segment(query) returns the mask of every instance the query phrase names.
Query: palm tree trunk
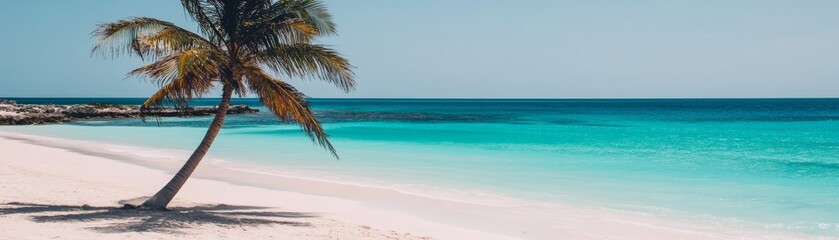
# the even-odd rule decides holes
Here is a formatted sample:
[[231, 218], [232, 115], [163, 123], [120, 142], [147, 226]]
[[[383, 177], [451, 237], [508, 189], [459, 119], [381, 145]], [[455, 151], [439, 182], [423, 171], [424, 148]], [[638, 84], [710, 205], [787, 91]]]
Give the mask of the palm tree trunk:
[[200, 144], [182, 167], [168, 183], [152, 197], [144, 202], [142, 206], [161, 210], [166, 209], [167, 206], [187, 180], [208, 151], [217, 135], [221, 129], [225, 119], [232, 95], [232, 88], [225, 86], [223, 90], [223, 95], [216, 114], [203, 139]]

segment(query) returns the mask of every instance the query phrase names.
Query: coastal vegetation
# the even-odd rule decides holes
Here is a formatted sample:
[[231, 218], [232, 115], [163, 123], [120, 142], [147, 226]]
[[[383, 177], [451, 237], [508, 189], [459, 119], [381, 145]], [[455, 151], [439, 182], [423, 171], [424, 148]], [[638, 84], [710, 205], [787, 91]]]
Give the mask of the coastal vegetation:
[[[286, 81], [290, 78], [318, 79], [334, 84], [345, 91], [353, 90], [355, 85], [354, 76], [350, 62], [334, 50], [314, 42], [317, 38], [336, 34], [336, 26], [324, 3], [316, 0], [181, 0], [184, 9], [197, 24], [199, 31], [193, 32], [166, 21], [144, 17], [135, 17], [101, 25], [92, 33], [98, 41], [92, 52], [115, 56], [129, 55], [138, 57], [151, 63], [131, 71], [130, 75], [152, 80], [162, 86], [140, 108], [142, 115], [151, 115], [165, 106], [184, 107], [193, 99], [209, 93], [215, 88], [221, 87], [221, 100], [216, 108], [228, 110], [233, 94], [244, 96], [252, 92], [274, 114], [281, 120], [298, 124], [311, 139], [337, 157], [337, 154], [324, 130], [308, 106], [306, 96]], [[183, 166], [163, 188], [143, 203], [143, 207], [164, 210], [199, 164], [222, 128], [227, 111], [218, 111], [201, 142]]]

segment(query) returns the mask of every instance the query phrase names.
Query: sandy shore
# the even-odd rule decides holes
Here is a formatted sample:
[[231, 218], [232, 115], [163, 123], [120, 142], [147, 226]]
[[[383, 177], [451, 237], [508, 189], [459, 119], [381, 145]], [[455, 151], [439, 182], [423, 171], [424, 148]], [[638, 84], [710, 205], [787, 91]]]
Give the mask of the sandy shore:
[[150, 158], [141, 153], [114, 152], [99, 148], [102, 144], [13, 133], [0, 129], [0, 239], [87, 239], [104, 237], [125, 239], [214, 238], [241, 239], [551, 239], [813, 239], [807, 237], [750, 229], [739, 229], [685, 223], [648, 215], [606, 210], [556, 206], [496, 206], [444, 200], [407, 194], [393, 190], [241, 171], [204, 162], [172, 204], [173, 211], [162, 212], [115, 209], [120, 201], [134, 199], [157, 191], [179, 166], [181, 162]]

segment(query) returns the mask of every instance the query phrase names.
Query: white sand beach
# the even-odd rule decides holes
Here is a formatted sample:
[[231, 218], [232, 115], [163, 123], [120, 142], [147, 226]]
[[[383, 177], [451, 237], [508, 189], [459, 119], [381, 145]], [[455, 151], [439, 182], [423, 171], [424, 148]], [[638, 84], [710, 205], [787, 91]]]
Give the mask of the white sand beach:
[[538, 206], [496, 206], [444, 200], [402, 193], [394, 190], [239, 171], [207, 162], [203, 163], [171, 205], [172, 211], [165, 212], [117, 209], [120, 201], [138, 198], [155, 191], [166, 182], [182, 162], [147, 158], [140, 153], [122, 153], [104, 150], [99, 143], [26, 135], [0, 129], [0, 239], [176, 239], [183, 238], [266, 239], [797, 239], [808, 239], [805, 237], [751, 229], [734, 229], [721, 226], [705, 226], [648, 215], [592, 208], [554, 206], [549, 209]]

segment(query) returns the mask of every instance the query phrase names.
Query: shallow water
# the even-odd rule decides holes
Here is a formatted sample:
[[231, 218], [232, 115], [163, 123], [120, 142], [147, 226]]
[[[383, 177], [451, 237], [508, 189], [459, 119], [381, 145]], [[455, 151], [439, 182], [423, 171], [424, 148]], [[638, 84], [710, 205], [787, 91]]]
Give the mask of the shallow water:
[[[717, 224], [786, 230], [839, 237], [839, 99], [584, 100], [494, 100], [314, 99], [312, 104], [342, 158], [337, 161], [321, 148], [315, 146], [293, 125], [281, 124], [265, 111], [260, 114], [231, 116], [210, 153], [210, 158], [268, 164], [288, 169], [339, 177], [347, 181], [367, 181], [426, 195], [459, 193], [476, 201], [514, 198], [528, 202], [548, 203], [557, 202], [644, 212]], [[209, 117], [195, 118], [163, 118], [160, 122], [129, 119], [82, 121], [67, 124], [13, 128], [19, 132], [132, 145], [189, 150], [197, 144], [210, 121]], [[16, 99], [22, 103], [78, 103], [97, 102], [139, 104], [143, 99]], [[254, 99], [238, 99], [233, 103], [260, 106]], [[212, 105], [218, 99], [204, 99], [194, 105]]]

